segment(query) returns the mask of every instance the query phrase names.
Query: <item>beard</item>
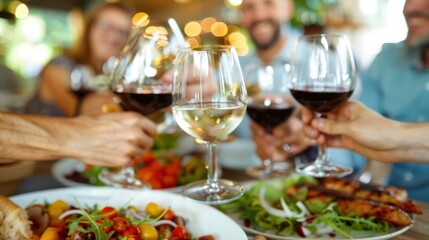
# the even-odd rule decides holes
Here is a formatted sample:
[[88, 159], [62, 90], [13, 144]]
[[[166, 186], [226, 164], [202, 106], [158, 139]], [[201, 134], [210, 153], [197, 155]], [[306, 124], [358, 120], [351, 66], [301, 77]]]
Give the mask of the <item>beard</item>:
[[[418, 50], [427, 49], [429, 48], [429, 32], [424, 35], [417, 37], [413, 37], [409, 30], [408, 34], [407, 35], [406, 42], [409, 48], [412, 49]], [[428, 12], [420, 11], [416, 11], [414, 12], [408, 13], [405, 15], [406, 19], [414, 17], [422, 17], [427, 19], [429, 18], [429, 14]]]
[[252, 31], [248, 31], [250, 32], [250, 37], [258, 50], [266, 50], [273, 46], [275, 43], [280, 37], [281, 33], [281, 29], [280, 24], [277, 23], [271, 20], [267, 20], [263, 21], [255, 22], [250, 26], [250, 30], [254, 28], [259, 24], [263, 22], [266, 23], [268, 23], [275, 29], [271, 37], [268, 41], [262, 43], [257, 41], [257, 37], [252, 34]]
[[424, 50], [429, 49], [429, 33], [427, 36], [423, 37], [420, 39], [412, 41], [407, 38], [407, 44], [410, 49], [417, 50]]

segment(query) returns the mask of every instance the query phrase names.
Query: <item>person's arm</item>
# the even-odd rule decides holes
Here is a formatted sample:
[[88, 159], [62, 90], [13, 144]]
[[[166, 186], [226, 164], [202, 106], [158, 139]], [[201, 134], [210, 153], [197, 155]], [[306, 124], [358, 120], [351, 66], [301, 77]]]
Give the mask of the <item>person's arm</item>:
[[[387, 162], [397, 162], [410, 161], [424, 163], [429, 163], [429, 133], [429, 123], [403, 123], [388, 119], [373, 111], [359, 103], [350, 101], [328, 115], [328, 119], [314, 119], [311, 112], [307, 110], [303, 110], [303, 121], [307, 126], [304, 132], [310, 137], [316, 139], [320, 143], [326, 143], [328, 146], [346, 148], [357, 152], [371, 159]], [[311, 123], [311, 127], [307, 125]]]
[[42, 71], [40, 75], [40, 87], [39, 92], [40, 98], [44, 101], [53, 103], [59, 107], [63, 111], [65, 115], [71, 117], [76, 115], [77, 113], [78, 97], [71, 91], [70, 84], [70, 72], [68, 69], [57, 64], [48, 64]]
[[66, 157], [75, 158], [87, 163], [95, 165], [114, 166], [121, 166], [130, 162], [132, 157], [137, 157], [143, 155], [152, 145], [156, 129], [155, 124], [146, 118], [136, 113], [126, 112], [122, 113], [116, 113], [102, 114], [95, 116], [81, 116], [69, 119], [65, 118], [54, 118], [41, 116], [19, 115], [8, 113], [0, 113], [0, 158], [11, 160], [48, 160]]

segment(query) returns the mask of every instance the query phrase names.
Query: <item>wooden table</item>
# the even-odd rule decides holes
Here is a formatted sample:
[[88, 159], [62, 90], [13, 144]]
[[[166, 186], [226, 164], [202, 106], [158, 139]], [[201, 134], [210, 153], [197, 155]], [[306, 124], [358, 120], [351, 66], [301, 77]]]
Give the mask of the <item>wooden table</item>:
[[[423, 214], [421, 215], [415, 215], [416, 217], [415, 223], [413, 227], [409, 230], [403, 234], [392, 239], [395, 240], [429, 240], [429, 204], [420, 203], [421, 208], [422, 206]], [[223, 169], [222, 178], [229, 179], [242, 182], [254, 180], [254, 179], [248, 176], [241, 170]]]

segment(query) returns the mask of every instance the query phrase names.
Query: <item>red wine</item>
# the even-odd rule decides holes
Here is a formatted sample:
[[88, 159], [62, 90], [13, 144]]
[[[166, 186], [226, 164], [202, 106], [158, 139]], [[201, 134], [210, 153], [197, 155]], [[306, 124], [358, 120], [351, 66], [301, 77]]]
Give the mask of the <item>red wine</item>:
[[291, 93], [296, 100], [309, 109], [315, 112], [324, 113], [329, 112], [343, 103], [350, 97], [353, 92], [353, 90], [348, 91], [342, 88], [330, 88], [325, 91], [314, 91], [314, 86], [307, 86], [303, 89], [290, 89]]
[[264, 104], [265, 98], [259, 99], [253, 99], [248, 103], [247, 108], [247, 113], [251, 119], [263, 127], [266, 131], [270, 132], [277, 126], [288, 119], [293, 112], [295, 108], [295, 106], [287, 102], [270, 102], [268, 105]]
[[125, 110], [130, 111], [134, 111], [139, 112], [144, 115], [148, 115], [156, 112], [171, 105], [172, 103], [172, 97], [171, 93], [152, 93], [154, 92], [146, 93], [124, 92], [120, 92], [114, 91], [114, 94], [119, 97], [121, 107]]

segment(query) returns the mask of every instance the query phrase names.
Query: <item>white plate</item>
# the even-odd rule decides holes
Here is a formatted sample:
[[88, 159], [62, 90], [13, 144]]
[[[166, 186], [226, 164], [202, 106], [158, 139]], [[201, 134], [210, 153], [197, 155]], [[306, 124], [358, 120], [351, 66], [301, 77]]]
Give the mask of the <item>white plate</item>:
[[218, 161], [222, 167], [230, 169], [242, 170], [248, 168], [248, 167], [259, 166], [261, 163], [258, 156], [255, 154], [256, 150], [255, 143], [250, 139], [242, 139], [238, 138], [233, 141], [225, 143], [220, 143], [217, 145], [218, 153], [218, 158], [217, 156]]
[[[262, 235], [270, 239], [279, 240], [293, 240], [304, 239], [297, 234], [289, 236], [279, 236], [271, 233], [263, 232], [257, 230], [249, 227], [244, 226], [243, 220], [239, 218], [239, 214], [232, 214], [234, 215], [229, 215], [237, 224], [241, 225], [244, 230], [249, 233], [257, 235]], [[413, 225], [412, 223], [411, 225], [404, 227], [393, 228], [389, 233], [370, 236], [358, 236], [351, 234], [354, 238], [352, 239], [365, 240], [379, 240], [390, 239], [403, 233], [410, 229]], [[328, 235], [322, 236], [313, 236], [307, 237], [307, 239], [330, 240], [335, 239], [339, 239], [346, 240], [341, 234], [336, 233], [334, 238]], [[256, 181], [252, 181], [244, 184], [245, 190], [249, 190]], [[268, 183], [280, 186], [280, 182], [277, 178], [268, 182]]]
[[49, 190], [34, 192], [20, 195], [12, 196], [11, 200], [20, 206], [25, 207], [33, 203], [43, 203], [46, 201], [50, 202], [61, 199], [72, 204], [76, 205], [76, 199], [83, 205], [93, 206], [95, 203], [99, 206], [108, 205], [115, 207], [121, 207], [127, 204], [144, 207], [150, 202], [154, 202], [165, 208], [170, 207], [176, 214], [185, 218], [187, 222], [187, 227], [193, 236], [213, 235], [216, 240], [235, 240], [248, 239], [242, 228], [226, 215], [214, 208], [196, 202], [183, 196], [167, 192], [146, 190], [147, 191], [135, 191], [131, 190], [106, 187], [79, 187], [77, 188], [69, 188]]

